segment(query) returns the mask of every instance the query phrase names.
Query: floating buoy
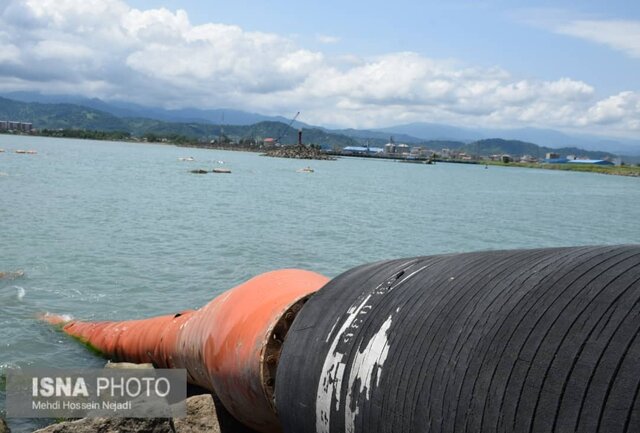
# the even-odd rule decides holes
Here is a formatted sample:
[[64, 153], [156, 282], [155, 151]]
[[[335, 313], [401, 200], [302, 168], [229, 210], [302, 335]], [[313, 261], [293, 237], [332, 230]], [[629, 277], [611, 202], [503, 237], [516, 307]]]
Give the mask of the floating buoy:
[[301, 271], [279, 271], [262, 275], [219, 296], [200, 310], [140, 321], [66, 324], [64, 330], [119, 361], [151, 362], [158, 367], [186, 368], [190, 381], [215, 391], [227, 409], [244, 424], [262, 432], [306, 433], [381, 432], [635, 432], [640, 430], [640, 246], [605, 246], [485, 252], [421, 257], [375, 263], [354, 268], [328, 282], [317, 274]]
[[15, 271], [0, 271], [0, 280], [5, 279], [10, 279], [10, 280], [23, 277], [25, 273], [24, 272], [23, 270], [19, 270]]

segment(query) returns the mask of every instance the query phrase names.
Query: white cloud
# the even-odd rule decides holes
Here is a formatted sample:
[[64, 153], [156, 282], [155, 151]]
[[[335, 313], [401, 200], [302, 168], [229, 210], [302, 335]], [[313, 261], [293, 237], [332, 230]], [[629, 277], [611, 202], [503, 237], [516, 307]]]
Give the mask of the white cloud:
[[598, 102], [589, 109], [581, 121], [585, 125], [594, 123], [607, 125], [614, 124], [626, 124], [627, 128], [638, 130], [638, 120], [640, 120], [640, 93], [626, 91], [609, 97]]
[[319, 42], [323, 44], [335, 44], [339, 42], [340, 42], [340, 38], [336, 36], [332, 36], [328, 35], [327, 35], [320, 34], [316, 35], [316, 40]]
[[638, 93], [631, 91], [598, 99], [594, 88], [587, 83], [569, 78], [539, 80], [514, 77], [505, 69], [471, 67], [451, 61], [431, 59], [413, 52], [392, 53], [366, 59], [350, 53], [334, 57], [299, 46], [294, 40], [277, 34], [246, 31], [238, 26], [212, 23], [194, 26], [184, 10], [153, 9], [141, 11], [130, 7], [120, 0], [6, 0], [0, 3], [0, 43], [4, 48], [0, 54], [0, 90], [38, 90], [48, 93], [67, 93], [169, 107], [235, 108], [272, 114], [303, 112], [305, 122], [367, 127], [400, 122], [423, 121], [500, 127], [527, 126], [613, 130], [629, 136], [639, 130], [640, 106]]
[[625, 53], [629, 56], [635, 58], [640, 58], [640, 21], [622, 20], [575, 20], [561, 24], [556, 27], [556, 32], [569, 35], [605, 45]]
[[329, 68], [313, 73], [300, 88], [286, 94], [283, 99], [305, 101], [317, 99], [328, 101], [330, 106], [338, 108], [331, 111], [320, 108], [313, 113], [327, 123], [335, 123], [347, 113], [364, 126], [401, 121], [450, 121], [477, 124], [489, 123], [499, 126], [518, 124], [566, 126], [576, 124], [574, 117], [587, 109], [596, 91], [584, 82], [564, 78], [554, 81], [514, 80], [506, 71], [499, 69], [463, 68], [451, 63], [431, 60], [414, 53], [396, 53], [341, 70], [337, 68]]
[[77, 43], [60, 41], [44, 40], [36, 43], [33, 47], [31, 53], [38, 59], [56, 61], [80, 61], [92, 58], [93, 52], [90, 48]]
[[0, 32], [0, 45], [3, 49], [0, 49], [0, 65], [4, 64], [19, 63], [21, 56], [19, 48], [10, 41], [9, 35], [5, 32]]

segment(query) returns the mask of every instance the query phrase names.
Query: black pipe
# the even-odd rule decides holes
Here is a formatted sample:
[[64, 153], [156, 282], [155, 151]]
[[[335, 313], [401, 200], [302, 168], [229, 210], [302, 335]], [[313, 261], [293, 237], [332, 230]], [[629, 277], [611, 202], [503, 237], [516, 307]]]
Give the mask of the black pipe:
[[640, 276], [640, 246], [613, 246], [504, 251], [434, 256], [383, 262], [357, 267], [332, 280], [306, 303], [287, 334], [276, 378], [276, 405], [285, 433], [319, 432], [640, 432], [640, 424]]

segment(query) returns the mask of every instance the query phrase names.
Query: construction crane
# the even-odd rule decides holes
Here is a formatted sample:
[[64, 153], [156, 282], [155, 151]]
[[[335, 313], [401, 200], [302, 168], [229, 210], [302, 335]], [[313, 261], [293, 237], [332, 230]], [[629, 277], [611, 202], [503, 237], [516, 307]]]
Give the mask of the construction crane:
[[280, 144], [280, 141], [282, 138], [286, 133], [286, 132], [297, 118], [299, 116], [300, 112], [298, 111], [288, 124], [280, 130], [279, 134], [275, 140], [275, 144]]

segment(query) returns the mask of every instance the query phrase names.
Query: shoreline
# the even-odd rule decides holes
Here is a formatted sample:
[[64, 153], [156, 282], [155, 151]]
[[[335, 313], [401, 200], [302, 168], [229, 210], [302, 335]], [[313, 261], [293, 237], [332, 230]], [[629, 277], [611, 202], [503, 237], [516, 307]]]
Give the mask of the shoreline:
[[477, 163], [489, 166], [508, 167], [534, 169], [581, 172], [584, 173], [601, 174], [629, 177], [640, 177], [640, 166], [609, 166], [587, 165], [583, 165], [567, 163], [563, 164], [528, 163], [519, 163], [513, 162], [509, 163], [505, 163], [494, 161], [482, 161]]
[[[640, 177], [640, 165], [607, 166], [581, 165], [566, 163], [562, 164], [526, 163], [512, 162], [508, 163], [486, 160], [457, 160], [434, 158], [434, 163], [444, 163], [478, 165], [523, 168], [531, 168], [535, 169], [568, 171], [630, 177]], [[263, 156], [280, 157], [276, 155], [265, 155], [270, 151], [279, 148], [271, 147], [221, 144], [203, 143], [180, 143], [168, 141], [148, 141], [133, 139], [123, 139], [119, 140], [92, 138], [65, 137], [40, 134], [9, 134], [2, 131], [2, 135], [29, 137], [40, 137], [56, 139], [68, 139], [131, 143], [167, 145], [178, 147], [228, 151], [237, 152], [246, 152], [262, 154]], [[332, 151], [327, 153], [327, 156], [341, 158], [356, 158], [386, 160], [394, 160], [394, 158], [375, 158], [364, 155], [347, 155]], [[320, 161], [325, 158], [316, 158]]]

